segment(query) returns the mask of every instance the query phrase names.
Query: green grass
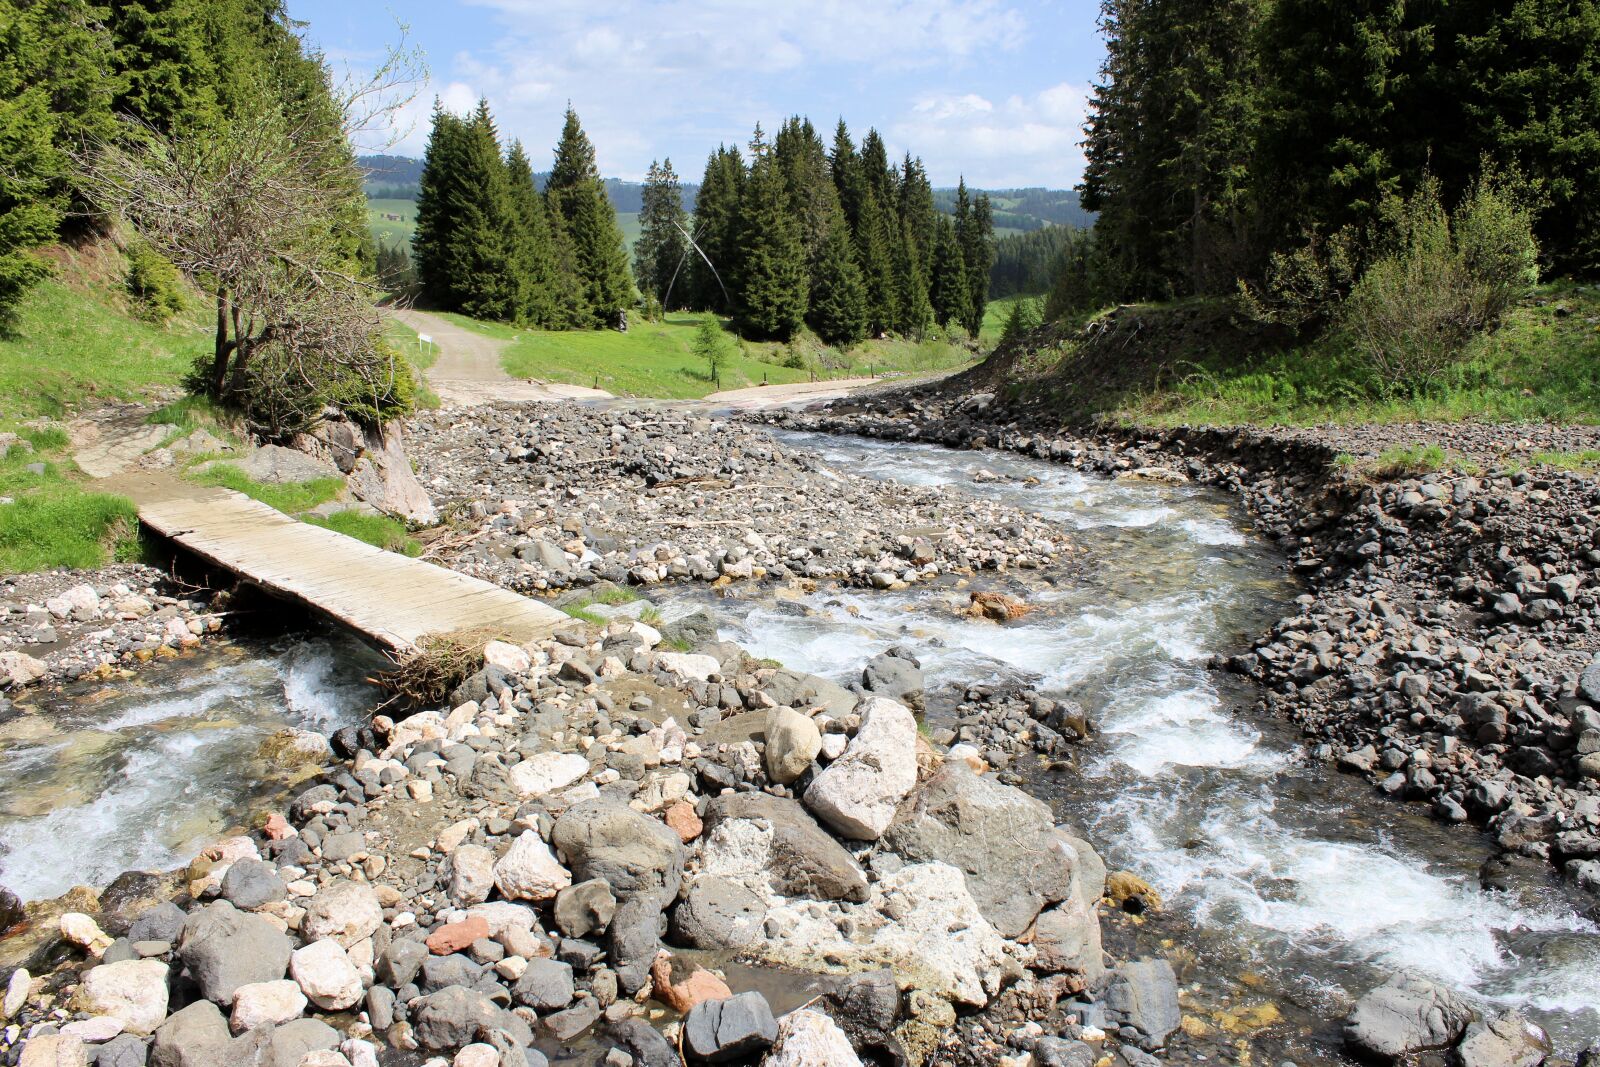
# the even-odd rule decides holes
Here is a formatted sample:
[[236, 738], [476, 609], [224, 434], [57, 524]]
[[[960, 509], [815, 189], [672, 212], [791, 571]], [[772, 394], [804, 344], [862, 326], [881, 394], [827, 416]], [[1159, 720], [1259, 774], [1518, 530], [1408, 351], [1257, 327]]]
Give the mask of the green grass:
[[1592, 450], [1585, 450], [1577, 452], [1555, 451], [1544, 451], [1533, 454], [1529, 459], [1532, 464], [1554, 467], [1562, 470], [1592, 472], [1600, 469], [1600, 451]]
[[620, 606], [635, 602], [642, 599], [639, 594], [628, 588], [619, 586], [603, 589], [588, 602], [601, 604], [607, 606]]
[[437, 345], [424, 345], [420, 342], [418, 333], [404, 322], [394, 318], [388, 318], [385, 323], [383, 336], [408, 360], [416, 371], [417, 386], [416, 397], [417, 406], [424, 409], [435, 410], [441, 406], [440, 398], [429, 388], [425, 372], [438, 358], [439, 350]]
[[402, 523], [387, 516], [363, 514], [353, 511], [341, 511], [326, 517], [303, 516], [302, 521], [340, 533], [383, 549], [413, 558], [421, 555], [422, 544], [411, 537]]
[[[59, 568], [92, 568], [102, 566], [112, 558], [138, 558], [137, 513], [132, 502], [115, 495], [88, 492], [67, 475], [69, 461], [50, 455], [66, 447], [66, 435], [57, 428], [20, 431], [35, 447], [33, 453], [14, 448], [0, 459], [0, 498], [11, 502], [0, 504], [0, 573], [16, 573]], [[43, 463], [42, 472], [27, 467]]]
[[987, 347], [991, 347], [998, 342], [1012, 309], [1017, 303], [1027, 300], [1035, 301], [1042, 313], [1045, 295], [1017, 294], [992, 300], [986, 305], [984, 317], [979, 336], [980, 342]]
[[702, 397], [713, 392], [768, 383], [785, 384], [810, 381], [814, 370], [818, 378], [931, 372], [966, 365], [972, 354], [966, 349], [937, 338], [915, 340], [895, 338], [865, 342], [845, 352], [827, 346], [807, 333], [791, 344], [743, 341], [729, 334], [731, 352], [720, 367], [720, 383], [713, 382], [704, 363], [691, 349], [699, 315], [675, 312], [654, 323], [632, 316], [627, 334], [611, 330], [539, 332], [443, 312], [440, 317], [481, 335], [511, 342], [501, 357], [505, 368], [512, 376], [600, 388], [617, 395], [686, 399]]
[[596, 626], [602, 626], [606, 624], [607, 620], [589, 611], [577, 604], [564, 605], [560, 610], [572, 618]]
[[1201, 424], [1307, 425], [1326, 422], [1351, 423], [1427, 421], [1546, 421], [1593, 424], [1600, 421], [1600, 330], [1591, 319], [1600, 318], [1600, 288], [1557, 282], [1541, 286], [1534, 297], [1511, 310], [1500, 328], [1475, 340], [1462, 359], [1431, 384], [1407, 390], [1384, 388], [1345, 342], [1333, 337], [1240, 363], [1221, 352], [1203, 354], [1172, 368], [1175, 381], [1126, 401], [1115, 414], [1122, 421], [1160, 425]]
[[29, 291], [20, 305], [18, 323], [12, 334], [0, 336], [0, 420], [8, 422], [40, 416], [60, 417], [93, 401], [145, 399], [175, 390], [198, 356], [209, 349], [211, 339], [194, 323], [181, 321], [163, 328], [127, 316], [109, 290], [68, 285], [50, 278]]
[[[415, 231], [417, 202], [410, 200], [377, 199], [368, 201], [369, 217], [369, 226], [375, 241], [393, 246], [399, 244], [409, 247]], [[398, 221], [384, 218], [386, 214], [399, 216]]]
[[217, 462], [200, 471], [190, 473], [188, 477], [202, 485], [219, 486], [237, 491], [279, 510], [291, 514], [302, 512], [335, 499], [344, 488], [344, 481], [339, 478], [320, 478], [298, 483], [271, 484], [254, 481], [236, 464]]

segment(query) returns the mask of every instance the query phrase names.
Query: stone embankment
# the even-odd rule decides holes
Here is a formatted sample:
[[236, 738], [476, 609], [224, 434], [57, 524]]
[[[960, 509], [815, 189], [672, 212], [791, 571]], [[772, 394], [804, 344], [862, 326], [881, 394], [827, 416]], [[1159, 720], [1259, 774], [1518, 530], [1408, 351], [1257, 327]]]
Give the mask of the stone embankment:
[[[1549, 859], [1583, 890], [1600, 891], [1600, 485], [1590, 474], [1529, 465], [1537, 451], [1592, 442], [1593, 432], [1518, 426], [1319, 428], [1278, 431], [1191, 429], [1073, 433], [1040, 415], [1004, 413], [987, 394], [952, 399], [902, 394], [810, 414], [774, 413], [760, 417], [781, 427], [978, 448], [1002, 448], [1114, 477], [1148, 469], [1229, 489], [1285, 551], [1307, 588], [1296, 609], [1247, 650], [1218, 665], [1260, 681], [1267, 706], [1299, 723], [1315, 743], [1314, 753], [1371, 778], [1385, 794], [1425, 804], [1441, 820], [1479, 822], [1491, 831], [1507, 856], [1483, 871], [1486, 884], [1497, 885], [1510, 864]], [[1362, 474], [1362, 461], [1391, 445], [1442, 441], [1461, 456], [1455, 467], [1416, 477], [1375, 478]]]

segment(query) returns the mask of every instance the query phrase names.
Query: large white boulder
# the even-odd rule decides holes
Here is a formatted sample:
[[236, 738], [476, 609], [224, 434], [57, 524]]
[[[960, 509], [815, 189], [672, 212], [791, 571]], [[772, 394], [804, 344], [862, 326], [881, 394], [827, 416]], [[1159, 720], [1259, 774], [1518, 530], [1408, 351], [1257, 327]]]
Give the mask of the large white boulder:
[[78, 995], [79, 1006], [90, 1015], [106, 1016], [118, 1021], [127, 1032], [143, 1036], [153, 1033], [165, 1019], [168, 1002], [168, 965], [155, 959], [138, 959], [100, 965], [89, 970], [84, 976]]
[[917, 728], [915, 718], [904, 704], [884, 698], [871, 698], [861, 702], [862, 720], [857, 733], [843, 754], [816, 777], [804, 795], [805, 804], [824, 822], [842, 836], [862, 840], [877, 840], [892, 822], [897, 807], [915, 786], [917, 778], [916, 749]]
[[290, 958], [289, 973], [306, 997], [319, 1007], [328, 1010], [341, 1010], [351, 1007], [361, 999], [363, 992], [361, 976], [341, 944], [332, 939], [321, 939], [296, 950]]
[[588, 761], [581, 755], [574, 753], [542, 752], [528, 757], [511, 768], [509, 774], [510, 783], [519, 796], [525, 797], [542, 795], [569, 786], [583, 778], [589, 771]]
[[572, 875], [561, 865], [547, 844], [534, 831], [524, 831], [516, 840], [509, 851], [496, 863], [494, 870], [495, 885], [507, 900], [529, 900], [537, 902], [553, 899], [558, 892], [572, 885]]

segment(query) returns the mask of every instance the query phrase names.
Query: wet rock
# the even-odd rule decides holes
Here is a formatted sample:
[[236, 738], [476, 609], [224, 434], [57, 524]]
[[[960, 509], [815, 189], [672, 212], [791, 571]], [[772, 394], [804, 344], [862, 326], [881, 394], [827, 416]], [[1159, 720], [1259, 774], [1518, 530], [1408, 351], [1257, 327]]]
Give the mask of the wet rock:
[[1471, 1023], [1456, 1048], [1456, 1056], [1461, 1067], [1537, 1067], [1551, 1051], [1551, 1042], [1543, 1029], [1531, 1023], [1517, 1013], [1509, 1012], [1504, 1014]]
[[708, 1001], [695, 1006], [684, 1022], [684, 1046], [693, 1059], [709, 1063], [727, 1062], [750, 1056], [770, 1046], [777, 1036], [778, 1028], [765, 998], [758, 992], [750, 991], [723, 1001]]
[[1149, 1049], [1161, 1047], [1169, 1035], [1178, 1029], [1182, 1019], [1175, 973], [1167, 960], [1146, 958], [1121, 964], [1115, 969], [1105, 995], [1105, 1003], [1109, 1018], [1118, 1025], [1131, 1030], [1140, 1046]]
[[663, 895], [636, 893], [621, 904], [611, 924], [610, 941], [611, 962], [623, 992], [631, 997], [649, 981], [649, 968], [662, 948], [661, 938], [666, 926], [664, 907], [668, 901]]
[[620, 899], [638, 892], [660, 894], [669, 900], [678, 893], [685, 855], [683, 845], [674, 832], [662, 824], [626, 806], [598, 799], [577, 804], [556, 820], [551, 840], [569, 862], [577, 881], [602, 879]]
[[840, 835], [861, 840], [876, 840], [891, 823], [897, 805], [916, 784], [916, 723], [910, 711], [903, 704], [875, 696], [861, 703], [861, 726], [842, 756], [820, 773], [805, 792], [805, 805]]
[[382, 907], [373, 888], [366, 884], [343, 880], [333, 882], [318, 891], [307, 904], [301, 927], [301, 935], [309, 941], [331, 938], [347, 949], [371, 936], [383, 922]]
[[771, 1050], [763, 1063], [764, 1067], [860, 1067], [861, 1062], [844, 1031], [826, 1014], [803, 1008], [785, 1015], [778, 1023], [777, 1034]]
[[675, 1012], [686, 1014], [702, 1001], [729, 999], [733, 994], [724, 981], [714, 973], [689, 960], [663, 953], [656, 958], [650, 969], [653, 996]]
[[1357, 1003], [1346, 1022], [1344, 1039], [1356, 1050], [1384, 1061], [1395, 1061], [1413, 1052], [1450, 1047], [1460, 1038], [1473, 1017], [1471, 1007], [1448, 989], [1419, 977], [1401, 974], [1363, 996]]
[[230, 1004], [239, 986], [277, 980], [284, 976], [293, 949], [289, 938], [266, 919], [254, 914], [239, 911], [226, 901], [219, 901], [189, 914], [179, 935], [177, 953], [199, 985], [204, 996], [217, 1004]]
[[1085, 1042], [1056, 1037], [1043, 1037], [1034, 1044], [1032, 1051], [1036, 1067], [1093, 1067], [1099, 1059], [1093, 1047]]
[[908, 650], [896, 647], [872, 658], [863, 669], [862, 686], [867, 691], [889, 699], [900, 701], [914, 708], [921, 708], [923, 701], [924, 679], [920, 664]]
[[759, 897], [734, 881], [713, 876], [703, 875], [693, 881], [672, 915], [673, 938], [680, 945], [708, 950], [735, 950], [745, 947], [762, 935], [766, 907]]
[[394, 940], [383, 952], [379, 958], [376, 970], [379, 979], [392, 988], [398, 989], [412, 982], [423, 963], [429, 957], [429, 950], [423, 942], [407, 938]]
[[[703, 849], [702, 866], [713, 874], [748, 873], [755, 867], [762, 868], [773, 890], [784, 895], [824, 900], [865, 901], [868, 891], [865, 875], [850, 854], [796, 802], [762, 793], [733, 793], [714, 798], [707, 804], [705, 822], [708, 835]], [[764, 833], [749, 833], [754, 827], [764, 828]]]
[[1101, 932], [1097, 916], [1076, 897], [1072, 897], [1057, 906], [1042, 912], [1036, 920], [1033, 944], [1035, 949], [1035, 969], [1048, 973], [1066, 973], [1081, 976], [1086, 983], [1094, 983], [1104, 972]]
[[17, 895], [0, 885], [0, 933], [25, 921], [26, 915], [22, 902]]
[[988, 920], [1004, 937], [1020, 937], [1044, 907], [1065, 899], [1072, 893], [1076, 854], [1054, 836], [1054, 820], [1048, 807], [1020, 790], [977, 775], [963, 762], [947, 762], [918, 789], [884, 835], [884, 844], [911, 862], [937, 860], [960, 868], [966, 877], [969, 890]]
[[515, 841], [510, 849], [494, 866], [494, 881], [503, 896], [510, 900], [544, 901], [554, 898], [559, 892], [572, 884], [572, 876], [561, 865], [544, 841], [534, 831], [524, 831]]
[[615, 1024], [610, 1028], [610, 1034], [619, 1047], [632, 1057], [633, 1067], [681, 1067], [681, 1060], [669, 1042], [655, 1029], [639, 1019], [630, 1018]]
[[128, 960], [123, 962], [104, 964], [84, 973], [78, 996], [78, 1004], [84, 1012], [116, 1019], [127, 1032], [141, 1036], [152, 1034], [165, 1019], [168, 1005], [168, 965], [158, 960]]
[[822, 745], [821, 733], [812, 719], [788, 707], [772, 708], [768, 715], [765, 732], [766, 739], [765, 760], [769, 779], [780, 784], [789, 784], [805, 773], [820, 752]]

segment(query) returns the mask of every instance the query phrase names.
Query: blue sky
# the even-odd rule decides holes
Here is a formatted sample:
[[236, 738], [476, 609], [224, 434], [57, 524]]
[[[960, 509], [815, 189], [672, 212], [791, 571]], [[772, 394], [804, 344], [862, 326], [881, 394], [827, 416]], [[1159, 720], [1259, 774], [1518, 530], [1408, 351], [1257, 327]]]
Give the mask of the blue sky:
[[1104, 51], [1095, 29], [1096, 0], [811, 0], [444, 0], [428, 3], [400, 0], [289, 0], [289, 10], [336, 65], [367, 68], [404, 22], [427, 58], [431, 79], [408, 108], [397, 153], [420, 156], [433, 96], [460, 111], [487, 95], [504, 137], [521, 137], [537, 167], [546, 167], [569, 98], [595, 144], [601, 169], [606, 175], [641, 179], [651, 160], [670, 155], [679, 174], [697, 181], [708, 153], [720, 142], [744, 144], [758, 119], [769, 132], [789, 113], [808, 114], [829, 139], [841, 114], [857, 137], [875, 125], [893, 150], [922, 156], [936, 185], [953, 185], [960, 175], [982, 187], [1071, 186], [1080, 176], [1083, 103]]

